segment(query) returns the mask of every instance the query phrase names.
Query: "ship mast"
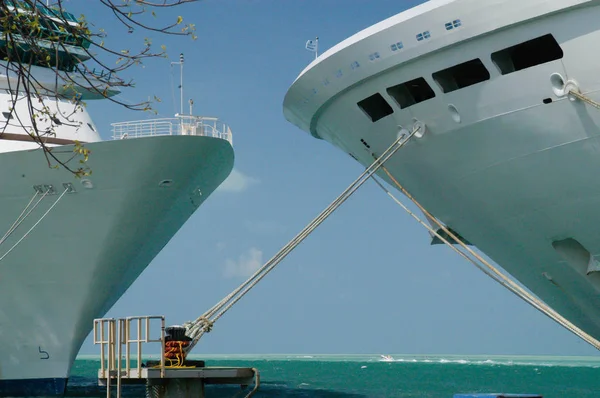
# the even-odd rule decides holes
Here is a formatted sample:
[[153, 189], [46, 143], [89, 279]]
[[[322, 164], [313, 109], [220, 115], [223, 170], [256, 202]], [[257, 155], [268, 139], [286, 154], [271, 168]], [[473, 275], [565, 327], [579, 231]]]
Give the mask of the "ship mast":
[[180, 91], [180, 111], [179, 115], [183, 115], [183, 108], [184, 104], [183, 99], [183, 71], [184, 57], [183, 53], [180, 53], [179, 62], [171, 62], [171, 65], [179, 65], [180, 67], [180, 87], [179, 85]]

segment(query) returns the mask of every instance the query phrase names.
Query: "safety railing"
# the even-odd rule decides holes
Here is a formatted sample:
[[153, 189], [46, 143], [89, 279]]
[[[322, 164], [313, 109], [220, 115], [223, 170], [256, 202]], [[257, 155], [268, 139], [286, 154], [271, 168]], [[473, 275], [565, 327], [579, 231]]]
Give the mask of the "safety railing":
[[112, 124], [113, 130], [113, 139], [123, 139], [165, 135], [181, 135], [206, 136], [218, 138], [226, 140], [232, 144], [232, 132], [228, 125], [220, 121], [219, 118], [181, 115], [174, 118], [164, 118], [114, 123]]
[[94, 80], [104, 82], [104, 86], [98, 86], [98, 90], [100, 91], [104, 89], [106, 84], [112, 85], [113, 84], [117, 84], [122, 81], [115, 75], [113, 73], [103, 69], [96, 70], [95, 67], [91, 69], [82, 64], [79, 64], [75, 66], [73, 71], [80, 75], [84, 75], [87, 80]]
[[[107, 397], [110, 397], [110, 390], [112, 379], [116, 379], [117, 394], [120, 395], [122, 378], [132, 379], [143, 378], [142, 370], [143, 366], [143, 343], [160, 343], [160, 362], [159, 366], [161, 379], [165, 376], [165, 316], [135, 316], [117, 319], [111, 318], [95, 319], [93, 333], [95, 345], [100, 345], [100, 369], [97, 377], [106, 380], [107, 392]], [[160, 321], [160, 337], [152, 337], [151, 329], [156, 320]], [[125, 353], [123, 358], [123, 345], [125, 349]], [[133, 346], [135, 352], [131, 355]], [[131, 364], [135, 360], [135, 365]]]
[[114, 318], [106, 318], [102, 319], [94, 319], [94, 345], [100, 345], [100, 357], [101, 367], [99, 373], [99, 377], [106, 378], [109, 376], [109, 372], [117, 368], [116, 359], [116, 338], [117, 334], [116, 321]]

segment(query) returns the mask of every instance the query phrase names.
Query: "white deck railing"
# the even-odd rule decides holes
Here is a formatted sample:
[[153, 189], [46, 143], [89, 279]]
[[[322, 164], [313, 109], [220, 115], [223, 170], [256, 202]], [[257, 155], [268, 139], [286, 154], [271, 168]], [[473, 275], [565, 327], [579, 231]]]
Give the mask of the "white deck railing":
[[183, 135], [206, 136], [218, 138], [226, 140], [232, 144], [232, 135], [230, 127], [216, 118], [210, 117], [188, 116], [179, 116], [175, 118], [165, 118], [113, 123], [113, 139], [124, 139], [163, 135]]

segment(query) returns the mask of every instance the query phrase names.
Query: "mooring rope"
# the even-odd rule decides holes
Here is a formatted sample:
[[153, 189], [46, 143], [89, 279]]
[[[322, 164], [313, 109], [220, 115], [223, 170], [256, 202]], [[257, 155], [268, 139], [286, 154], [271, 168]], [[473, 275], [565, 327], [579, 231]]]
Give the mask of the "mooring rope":
[[423, 207], [393, 176], [383, 164], [381, 168], [396, 187], [400, 191], [421, 210], [426, 217], [431, 220], [452, 239], [468, 253], [463, 252], [423, 221], [391, 193], [374, 177], [373, 179], [381, 189], [424, 227], [462, 257], [470, 262], [487, 275], [533, 307], [559, 324], [591, 345], [597, 349], [600, 349], [600, 341], [588, 334], [565, 318], [541, 300], [527, 291], [491, 264], [470, 248], [449, 229]]
[[[573, 324], [538, 298], [534, 296], [508, 277], [466, 245], [461, 240], [414, 199], [392, 175], [387, 169], [384, 164], [420, 130], [423, 126], [417, 126], [406, 138], [402, 135], [377, 159], [339, 196], [276, 254], [243, 283], [237, 288], [195, 320], [184, 324], [186, 335], [193, 339], [186, 349], [186, 353], [192, 350], [204, 333], [208, 333], [213, 327], [215, 322], [221, 317], [270, 272], [296, 247], [357, 190], [366, 181], [371, 178], [398, 204], [422, 225], [461, 256], [472, 263], [480, 270], [523, 300], [573, 333], [594, 347], [600, 350], [600, 342]], [[379, 169], [383, 170], [396, 187], [403, 193], [430, 219], [444, 232], [468, 253], [461, 251], [412, 212], [392, 194], [375, 178], [375, 174]], [[600, 110], [600, 104], [571, 89], [570, 94]]]
[[[18, 227], [31, 213], [40, 203], [46, 196], [48, 194], [49, 190], [41, 194], [41, 196], [37, 191], [33, 196], [27, 205], [11, 226], [0, 240], [1, 245]], [[30, 210], [30, 207], [34, 200], [39, 194], [40, 197]]]
[[[11, 248], [0, 257], [0, 262], [27, 237], [39, 224], [49, 213], [58, 203], [69, 190], [67, 187], [63, 192], [51, 206], [47, 210], [38, 220]], [[45, 196], [48, 192], [43, 195]]]
[[378, 159], [374, 162], [341, 194], [297, 235], [249, 278], [237, 288], [202, 315], [194, 321], [185, 323], [186, 335], [192, 339], [191, 344], [186, 348], [186, 352], [191, 351], [203, 334], [209, 331], [217, 320], [221, 317], [271, 271], [296, 247], [359, 188], [372, 176], [401, 148], [423, 127], [417, 125], [407, 137], [402, 133], [382, 154]]
[[600, 110], [600, 103], [599, 103], [575, 90], [571, 89], [569, 92], [569, 94], [597, 109]]

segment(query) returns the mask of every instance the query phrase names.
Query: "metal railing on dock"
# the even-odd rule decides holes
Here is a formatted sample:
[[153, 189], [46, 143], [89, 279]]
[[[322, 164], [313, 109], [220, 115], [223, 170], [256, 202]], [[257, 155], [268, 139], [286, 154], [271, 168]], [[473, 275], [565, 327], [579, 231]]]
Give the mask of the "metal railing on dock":
[[[159, 343], [161, 351], [159, 368], [161, 378], [165, 377], [165, 316], [137, 316], [117, 319], [112, 318], [94, 319], [94, 344], [100, 345], [100, 353], [101, 367], [98, 374], [100, 380], [106, 380], [107, 392], [109, 398], [112, 378], [116, 379], [117, 394], [119, 398], [123, 378], [132, 379], [141, 379], [145, 378], [143, 374], [142, 343]], [[151, 337], [150, 333], [152, 321], [160, 321], [160, 336], [156, 338]], [[135, 344], [135, 366], [132, 366], [132, 344]], [[136, 336], [132, 338], [132, 329], [136, 332]], [[125, 358], [123, 358], [123, 346], [125, 346]]]
[[196, 116], [179, 115], [175, 118], [165, 118], [113, 123], [113, 139], [122, 139], [166, 135], [181, 135], [206, 136], [218, 138], [226, 140], [232, 144], [232, 133], [230, 127], [217, 118]]
[[[168, 396], [169, 382], [176, 389], [183, 384], [196, 397], [204, 397], [204, 384], [236, 384], [248, 386], [253, 384], [253, 388], [245, 397], [250, 397], [259, 389], [260, 377], [258, 370], [254, 368], [205, 367], [203, 361], [186, 361], [184, 357], [177, 361], [166, 358], [166, 349], [165, 316], [135, 316], [123, 318], [109, 318], [95, 319], [93, 328], [94, 344], [100, 346], [100, 368], [98, 372], [99, 385], [106, 386], [106, 397], [111, 398], [111, 388], [116, 386], [116, 397], [120, 398], [123, 384], [147, 384], [147, 396], [158, 398]], [[160, 360], [143, 362], [143, 346], [148, 343], [160, 346]], [[160, 327], [160, 333], [150, 333]], [[201, 366], [195, 366], [193, 362], [201, 362]]]

